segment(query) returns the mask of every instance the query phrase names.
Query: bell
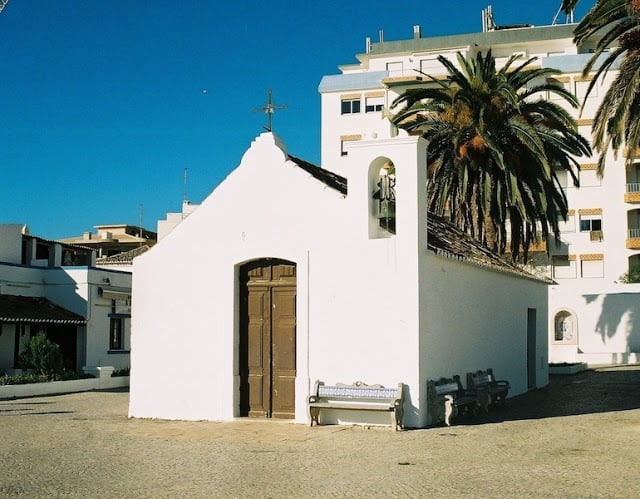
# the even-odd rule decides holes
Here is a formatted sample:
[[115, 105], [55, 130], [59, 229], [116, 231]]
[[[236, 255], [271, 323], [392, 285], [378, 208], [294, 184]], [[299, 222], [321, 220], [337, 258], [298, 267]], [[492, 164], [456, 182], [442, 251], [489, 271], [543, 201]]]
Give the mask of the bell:
[[391, 200], [385, 200], [380, 201], [380, 208], [378, 218], [381, 219], [395, 219], [395, 202]]

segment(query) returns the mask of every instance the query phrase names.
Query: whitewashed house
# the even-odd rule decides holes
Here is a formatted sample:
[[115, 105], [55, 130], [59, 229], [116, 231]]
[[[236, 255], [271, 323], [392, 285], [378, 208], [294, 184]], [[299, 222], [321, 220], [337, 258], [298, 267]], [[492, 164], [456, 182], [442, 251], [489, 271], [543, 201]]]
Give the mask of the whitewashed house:
[[18, 358], [32, 335], [43, 332], [60, 346], [68, 369], [79, 371], [84, 367], [110, 366], [119, 369], [129, 368], [131, 273], [95, 268], [95, 252], [90, 248], [47, 240], [30, 235], [24, 224], [0, 224], [0, 373], [12, 373], [19, 368]]
[[[308, 423], [307, 399], [316, 379], [329, 383], [358, 381], [394, 386], [399, 382], [406, 383], [404, 425], [422, 428], [428, 424], [427, 380], [489, 367], [511, 382], [513, 395], [548, 384], [547, 284], [496, 258], [440, 219], [429, 218], [425, 210], [426, 182], [425, 161], [426, 144], [421, 138], [401, 136], [388, 139], [360, 140], [349, 144], [342, 177], [289, 155], [280, 140], [271, 133], [264, 133], [254, 140], [237, 167], [201, 204], [154, 247], [134, 260], [133, 287], [130, 417], [200, 420], [227, 420], [243, 416], [288, 418]], [[387, 421], [385, 415], [355, 413], [335, 416], [338, 421]]]

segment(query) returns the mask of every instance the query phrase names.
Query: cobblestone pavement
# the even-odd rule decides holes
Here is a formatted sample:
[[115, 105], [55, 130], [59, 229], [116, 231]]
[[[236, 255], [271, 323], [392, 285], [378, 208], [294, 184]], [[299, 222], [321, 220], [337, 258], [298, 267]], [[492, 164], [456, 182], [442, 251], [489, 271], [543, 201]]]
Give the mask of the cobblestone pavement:
[[563, 497], [629, 498], [640, 497], [640, 366], [587, 371], [573, 376], [552, 376], [550, 387], [508, 400], [506, 407], [479, 418], [450, 427], [394, 432], [387, 428], [333, 426], [309, 427], [288, 422], [245, 420], [230, 422], [187, 422], [127, 419], [128, 392], [96, 392], [0, 401], [0, 497], [95, 497], [108, 498], [259, 497], [263, 498], [298, 497]]

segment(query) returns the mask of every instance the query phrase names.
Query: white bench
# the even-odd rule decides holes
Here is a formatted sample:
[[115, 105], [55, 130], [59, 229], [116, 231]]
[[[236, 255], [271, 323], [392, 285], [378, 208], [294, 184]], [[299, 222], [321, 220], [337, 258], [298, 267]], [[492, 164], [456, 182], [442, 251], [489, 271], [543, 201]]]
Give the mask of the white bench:
[[308, 403], [312, 427], [314, 422], [318, 425], [318, 418], [321, 410], [350, 410], [383, 411], [391, 413], [391, 425], [396, 430], [403, 427], [403, 407], [404, 401], [403, 394], [404, 384], [399, 382], [396, 388], [386, 388], [381, 385], [368, 385], [362, 382], [358, 381], [350, 385], [344, 384], [326, 385], [321, 381], [316, 381], [313, 394], [308, 399]]

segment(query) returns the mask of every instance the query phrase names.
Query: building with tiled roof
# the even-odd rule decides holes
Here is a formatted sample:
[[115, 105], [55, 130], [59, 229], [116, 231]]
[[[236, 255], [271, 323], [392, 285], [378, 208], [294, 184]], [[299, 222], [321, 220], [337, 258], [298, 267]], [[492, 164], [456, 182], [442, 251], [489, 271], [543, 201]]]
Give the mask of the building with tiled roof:
[[[131, 357], [133, 372], [129, 416], [177, 419], [229, 420], [235, 417], [285, 418], [308, 423], [307, 401], [315, 379], [329, 384], [359, 382], [389, 386], [405, 385], [404, 424], [410, 427], [423, 427], [435, 420], [436, 408], [429, 413], [426, 381], [491, 367], [510, 381], [513, 395], [547, 384], [547, 279], [539, 278], [492, 254], [446, 221], [426, 214], [426, 200], [425, 141], [418, 137], [366, 140], [349, 143], [347, 165], [337, 174], [289, 154], [280, 139], [272, 133], [263, 133], [254, 140], [241, 162], [181, 224], [146, 253], [135, 258], [132, 318], [136, 344]], [[387, 414], [324, 414], [325, 421], [387, 423]], [[186, 369], [157, 369], [178, 364]]]
[[119, 368], [129, 368], [131, 284], [131, 273], [96, 267], [95, 250], [84, 246], [47, 240], [29, 234], [28, 228], [21, 224], [0, 224], [0, 373], [10, 373], [20, 368], [18, 363], [19, 355], [31, 337], [41, 332], [60, 346], [67, 369], [79, 371], [86, 366], [111, 366]]
[[126, 270], [130, 270], [134, 259], [148, 251], [152, 247], [145, 244], [129, 250], [125, 252], [115, 254], [111, 256], [96, 258], [96, 266], [106, 268]]

